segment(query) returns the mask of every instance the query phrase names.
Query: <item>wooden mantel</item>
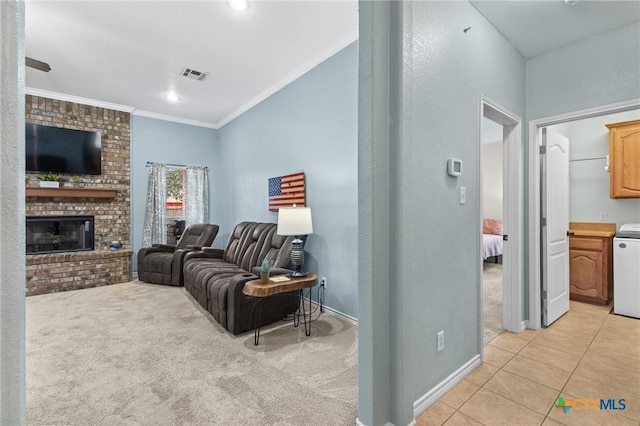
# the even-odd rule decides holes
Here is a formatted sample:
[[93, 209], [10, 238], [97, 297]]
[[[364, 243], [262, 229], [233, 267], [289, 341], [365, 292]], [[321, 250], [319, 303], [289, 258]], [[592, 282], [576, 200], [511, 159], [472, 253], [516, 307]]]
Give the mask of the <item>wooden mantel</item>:
[[115, 198], [118, 191], [113, 189], [91, 188], [48, 188], [32, 187], [30, 188], [26, 188], [26, 196], [31, 197], [56, 197], [79, 198]]

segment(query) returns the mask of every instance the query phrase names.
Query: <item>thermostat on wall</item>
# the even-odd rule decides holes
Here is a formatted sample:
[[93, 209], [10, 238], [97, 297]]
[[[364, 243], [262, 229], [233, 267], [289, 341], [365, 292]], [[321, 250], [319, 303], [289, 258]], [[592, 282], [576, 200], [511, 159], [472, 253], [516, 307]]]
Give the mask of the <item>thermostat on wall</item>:
[[455, 158], [450, 158], [447, 162], [447, 171], [449, 175], [454, 176], [460, 176], [462, 173], [462, 166], [463, 168], [462, 160]]

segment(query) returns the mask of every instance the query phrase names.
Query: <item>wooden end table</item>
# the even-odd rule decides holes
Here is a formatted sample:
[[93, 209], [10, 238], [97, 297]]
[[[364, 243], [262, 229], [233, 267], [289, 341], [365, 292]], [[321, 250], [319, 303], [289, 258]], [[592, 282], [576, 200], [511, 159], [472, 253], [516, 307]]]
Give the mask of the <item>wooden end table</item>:
[[261, 324], [261, 301], [268, 297], [294, 291], [298, 291], [302, 308], [302, 313], [299, 306], [294, 315], [294, 325], [296, 328], [299, 324], [299, 316], [302, 315], [305, 327], [305, 334], [309, 337], [311, 330], [311, 317], [307, 322], [307, 317], [311, 312], [311, 298], [309, 294], [309, 314], [307, 314], [304, 301], [303, 294], [304, 289], [314, 287], [317, 283], [317, 274], [310, 274], [304, 277], [292, 277], [289, 281], [264, 283], [259, 279], [248, 281], [243, 288], [243, 294], [257, 299], [254, 305], [255, 312], [254, 327], [254, 344], [258, 346]]

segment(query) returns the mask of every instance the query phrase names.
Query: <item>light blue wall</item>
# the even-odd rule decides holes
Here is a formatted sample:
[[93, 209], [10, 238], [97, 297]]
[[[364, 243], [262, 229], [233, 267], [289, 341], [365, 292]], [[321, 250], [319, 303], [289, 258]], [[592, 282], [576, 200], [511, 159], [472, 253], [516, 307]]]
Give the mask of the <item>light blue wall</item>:
[[527, 119], [532, 120], [633, 99], [640, 98], [640, 23], [636, 23], [581, 41], [528, 60], [526, 64], [526, 99]]
[[[214, 162], [214, 154], [217, 134], [217, 130], [133, 115], [131, 119], [131, 228], [132, 236], [131, 240], [133, 253], [132, 264], [133, 270], [137, 272], [137, 251], [142, 247], [142, 237], [145, 208], [148, 173], [147, 162], [153, 162], [210, 167], [209, 180], [213, 180], [212, 166]], [[217, 223], [215, 215], [210, 214], [210, 223]], [[214, 203], [214, 194], [210, 186], [210, 200]], [[219, 234], [216, 239], [221, 239]]]
[[[621, 113], [581, 120], [564, 124], [566, 128], [565, 135], [569, 138], [570, 214], [570, 222], [600, 222], [615, 223], [618, 229], [624, 223], [638, 222], [640, 218], [640, 199], [613, 199], [609, 198], [610, 173], [605, 170], [606, 160], [608, 153], [608, 138], [609, 132], [605, 124], [634, 120], [640, 120], [640, 109]], [[606, 213], [607, 219], [601, 221], [599, 213]]]
[[[390, 134], [390, 154], [387, 163], [378, 164], [375, 154], [359, 165], [361, 172], [373, 167], [373, 173], [391, 171], [389, 189], [382, 183], [371, 191], [368, 182], [361, 182], [361, 210], [376, 201], [376, 191], [388, 191], [390, 195], [389, 221], [391, 238], [387, 253], [372, 250], [371, 259], [361, 259], [362, 269], [370, 269], [387, 255], [390, 259], [389, 284], [375, 280], [373, 290], [381, 300], [389, 296], [390, 337], [373, 335], [373, 342], [359, 341], [359, 359], [373, 364], [372, 370], [389, 369], [390, 383], [367, 381], [366, 386], [390, 388], [391, 405], [386, 419], [375, 407], [378, 402], [369, 400], [379, 389], [361, 389], [359, 420], [368, 425], [385, 424], [407, 425], [413, 420], [413, 405], [441, 382], [479, 354], [480, 345], [478, 292], [481, 279], [479, 179], [480, 97], [484, 95], [519, 116], [524, 116], [525, 96], [525, 60], [468, 2], [406, 2], [391, 6], [391, 72], [391, 87], [374, 86], [371, 104], [376, 109], [386, 90], [390, 91], [391, 124], [374, 129], [372, 138], [360, 137], [361, 153], [376, 144], [376, 137]], [[459, 157], [464, 163], [464, 172], [458, 179], [446, 175], [446, 162], [449, 157]], [[374, 69], [382, 50], [374, 50], [373, 57], [361, 57], [361, 78]], [[360, 304], [361, 318], [375, 317], [376, 295], [366, 297], [374, 303]], [[370, 37], [371, 28], [365, 26], [379, 24], [381, 19], [361, 17], [361, 37]], [[436, 332], [445, 331], [445, 348], [441, 353], [436, 351]], [[458, 192], [461, 185], [467, 189], [466, 205], [460, 205]], [[374, 238], [362, 233], [360, 243], [371, 244], [378, 232], [374, 226]], [[402, 55], [394, 50], [394, 39], [402, 39]], [[394, 15], [398, 7], [402, 8], [401, 22]], [[361, 3], [360, 13], [372, 13]], [[371, 120], [365, 109], [361, 119]], [[391, 351], [387, 360], [384, 355], [385, 350]], [[369, 284], [361, 281], [360, 288]]]
[[352, 317], [358, 317], [357, 272], [357, 95], [357, 46], [355, 42], [219, 130], [220, 141], [216, 148], [216, 173], [212, 189], [223, 202], [211, 204], [214, 217], [220, 218], [220, 242], [226, 241], [235, 224], [245, 220], [252, 221], [277, 222], [277, 214], [268, 211], [267, 179], [300, 171], [305, 171], [307, 204], [312, 210], [314, 234], [309, 236], [305, 248], [305, 269], [327, 278], [326, 305]]

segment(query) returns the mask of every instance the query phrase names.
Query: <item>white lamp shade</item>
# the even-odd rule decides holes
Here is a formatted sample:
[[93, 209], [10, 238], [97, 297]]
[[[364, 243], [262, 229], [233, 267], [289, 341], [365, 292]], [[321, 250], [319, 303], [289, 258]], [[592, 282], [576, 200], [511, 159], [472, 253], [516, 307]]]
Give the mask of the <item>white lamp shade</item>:
[[308, 235], [313, 233], [311, 210], [309, 207], [283, 207], [279, 209], [277, 229], [277, 234], [285, 236], [297, 236]]

